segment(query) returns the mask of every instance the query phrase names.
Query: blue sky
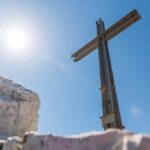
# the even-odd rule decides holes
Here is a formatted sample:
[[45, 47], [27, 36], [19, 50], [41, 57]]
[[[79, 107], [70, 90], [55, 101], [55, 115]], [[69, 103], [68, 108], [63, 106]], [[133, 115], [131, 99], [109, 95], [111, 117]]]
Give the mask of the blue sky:
[[[38, 93], [40, 97], [41, 101], [39, 124], [39, 132], [46, 133], [51, 133], [63, 135], [67, 135], [96, 130], [103, 130], [101, 126], [101, 122], [99, 118], [102, 114], [99, 75], [97, 50], [81, 61], [77, 63], [73, 63], [70, 55], [96, 36], [96, 26], [95, 22], [100, 18], [104, 19], [106, 29], [133, 9], [137, 9], [141, 15], [142, 19], [114, 38], [109, 43], [109, 45], [116, 84], [118, 97], [123, 124], [127, 129], [136, 132], [141, 132], [150, 133], [150, 119], [149, 115], [150, 111], [150, 58], [150, 42], [149, 37], [150, 15], [150, 2], [147, 0], [113, 0], [63, 0], [20, 0], [6, 0], [4, 1], [0, 0], [0, 53], [1, 57], [0, 62], [0, 74]], [[28, 35], [29, 45], [24, 52], [21, 51], [15, 56], [13, 49], [3, 46], [4, 29], [12, 26], [23, 28], [24, 32]]]

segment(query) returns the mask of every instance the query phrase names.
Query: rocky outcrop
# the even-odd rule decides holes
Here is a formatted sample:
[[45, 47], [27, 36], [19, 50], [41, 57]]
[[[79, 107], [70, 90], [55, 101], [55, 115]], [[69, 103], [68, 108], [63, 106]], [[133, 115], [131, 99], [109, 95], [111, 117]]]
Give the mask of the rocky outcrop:
[[149, 135], [135, 134], [132, 133], [124, 130], [119, 130], [111, 129], [113, 130], [108, 130], [104, 132], [92, 132], [70, 137], [64, 137], [49, 135], [42, 135], [35, 133], [29, 133], [25, 135], [23, 139], [17, 138], [18, 137], [10, 138], [6, 141], [2, 141], [1, 143], [0, 150], [150, 150], [150, 137]]
[[20, 85], [15, 83], [10, 80], [7, 79], [0, 76], [0, 139], [6, 139], [7, 137], [14, 136], [18, 136], [22, 137], [26, 131], [35, 131], [37, 130], [38, 120], [38, 112], [40, 104], [39, 98], [37, 94], [25, 88]]
[[150, 150], [150, 135], [136, 134], [129, 132], [125, 130], [121, 130], [113, 129], [102, 132], [92, 132], [73, 136], [67, 137], [58, 136], [50, 135], [41, 135], [37, 133], [33, 132], [29, 132], [24, 135], [25, 132], [30, 131], [36, 131], [38, 123], [38, 112], [40, 104], [39, 98], [37, 94], [23, 87], [22, 86], [0, 76], [0, 140], [0, 150]]

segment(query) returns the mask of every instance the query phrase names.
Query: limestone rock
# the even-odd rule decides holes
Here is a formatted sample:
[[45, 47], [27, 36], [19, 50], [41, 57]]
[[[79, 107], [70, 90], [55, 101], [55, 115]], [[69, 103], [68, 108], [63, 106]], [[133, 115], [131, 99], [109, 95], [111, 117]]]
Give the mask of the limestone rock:
[[18, 137], [11, 137], [7, 139], [2, 145], [0, 149], [1, 150], [22, 150], [22, 139]]
[[24, 142], [22, 150], [150, 150], [150, 135], [134, 134], [125, 130], [119, 130], [113, 129], [102, 132], [92, 132], [76, 136], [68, 137], [64, 137], [49, 135], [42, 135], [34, 133], [27, 134], [24, 138]]
[[77, 135], [78, 136], [65, 137], [50, 135], [41, 135], [33, 132], [31, 133], [26, 134], [23, 138], [23, 139], [15, 137], [9, 138], [8, 140], [4, 141], [0, 141], [0, 150], [150, 150], [150, 135], [138, 134], [134, 134], [125, 130], [120, 130], [112, 129], [102, 132], [91, 132], [83, 134]]
[[37, 130], [38, 120], [38, 112], [40, 104], [39, 98], [37, 94], [25, 88], [20, 85], [13, 82], [12, 81], [0, 76], [0, 137], [1, 139], [5, 139], [10, 136], [23, 136], [25, 132], [30, 131], [35, 131]]
[[79, 135], [72, 136], [70, 137], [64, 137], [49, 135], [42, 135], [34, 134], [32, 133], [25, 136], [25, 142], [23, 146], [23, 150], [121, 150], [123, 143], [122, 143], [124, 136], [126, 136], [130, 135], [130, 133], [122, 131], [116, 130], [110, 130], [112, 131], [102, 132], [92, 132]]

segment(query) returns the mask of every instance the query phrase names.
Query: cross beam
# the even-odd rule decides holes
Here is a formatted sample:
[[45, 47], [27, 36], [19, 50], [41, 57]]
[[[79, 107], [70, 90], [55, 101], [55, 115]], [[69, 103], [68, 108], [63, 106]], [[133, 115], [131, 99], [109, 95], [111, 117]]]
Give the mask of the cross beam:
[[76, 62], [80, 60], [86, 56], [90, 53], [94, 51], [97, 47], [98, 49], [98, 40], [103, 39], [107, 41], [108, 41], [118, 34], [122, 31], [127, 28], [134, 23], [140, 19], [141, 17], [138, 13], [136, 9], [132, 11], [131, 12], [116, 23], [102, 33], [98, 36], [96, 37], [87, 44], [80, 49], [76, 52], [71, 55], [72, 58], [74, 58], [74, 62]]

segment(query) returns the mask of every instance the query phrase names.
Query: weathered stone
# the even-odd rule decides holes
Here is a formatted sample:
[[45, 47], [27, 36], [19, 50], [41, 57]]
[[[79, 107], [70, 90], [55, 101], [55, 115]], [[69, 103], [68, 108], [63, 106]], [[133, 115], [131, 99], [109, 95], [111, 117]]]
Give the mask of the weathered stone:
[[140, 134], [134, 134], [129, 132], [125, 130], [119, 130], [111, 129], [113, 130], [108, 130], [105, 132], [92, 132], [76, 136], [68, 137], [64, 137], [49, 135], [40, 135], [35, 133], [31, 133], [26, 135], [24, 140], [23, 149], [21, 150], [149, 150], [150, 148], [150, 136], [148, 136]]
[[6, 139], [7, 137], [14, 136], [23, 136], [25, 132], [30, 131], [35, 131], [37, 130], [38, 120], [38, 112], [40, 104], [39, 98], [37, 94], [25, 88], [20, 85], [15, 83], [10, 80], [7, 79], [0, 76], [0, 138], [2, 139]]
[[23, 139], [15, 137], [9, 139], [5, 141], [0, 142], [1, 144], [0, 150], [150, 150], [150, 136], [148, 135], [138, 134], [134, 134], [129, 132], [125, 130], [119, 130], [111, 129], [113, 130], [109, 130], [102, 132], [92, 132], [69, 137], [64, 137], [49, 135], [42, 135], [32, 132], [29, 133], [25, 135]]
[[0, 150], [22, 150], [22, 139], [18, 137], [10, 137], [10, 139], [9, 137], [5, 143], [4, 142], [1, 149]]

